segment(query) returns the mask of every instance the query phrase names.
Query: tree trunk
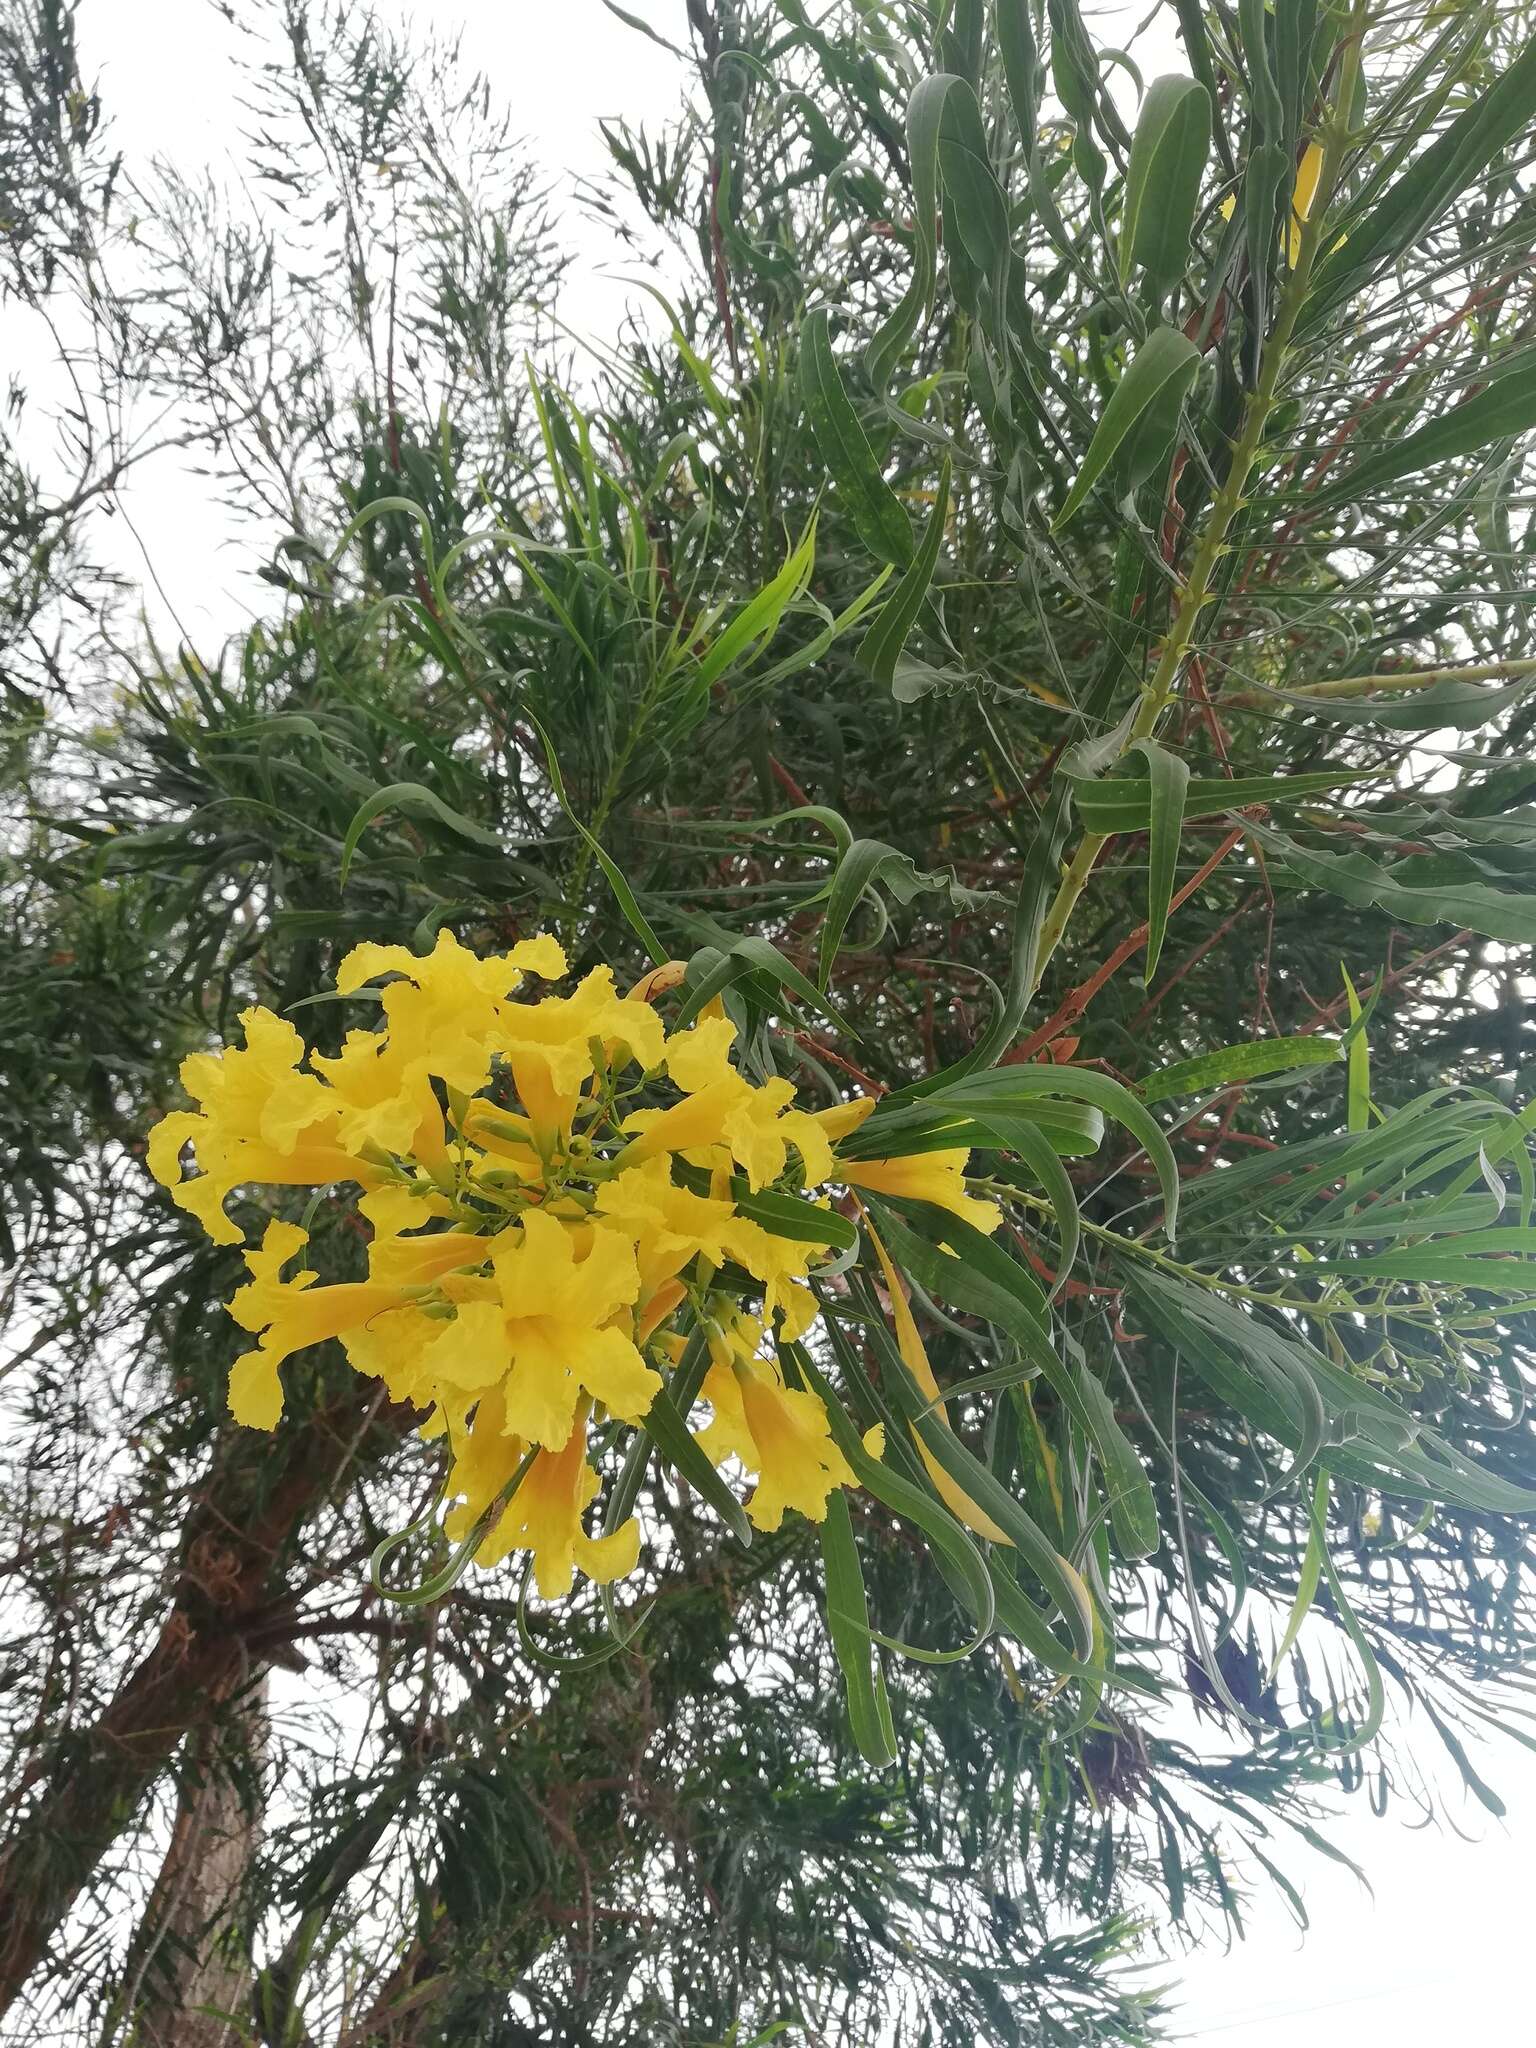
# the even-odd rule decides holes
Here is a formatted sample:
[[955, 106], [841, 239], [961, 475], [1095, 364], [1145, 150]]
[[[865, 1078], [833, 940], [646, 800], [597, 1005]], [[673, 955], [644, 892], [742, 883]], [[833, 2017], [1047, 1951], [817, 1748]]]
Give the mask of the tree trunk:
[[[64, 1736], [49, 1761], [41, 1788], [0, 1851], [0, 2015], [14, 2002], [106, 1850], [133, 1820], [146, 1793], [186, 1738], [206, 1726], [249, 1674], [245, 1629], [269, 1618], [283, 1596], [277, 1565], [294, 1533], [321, 1504], [360, 1452], [359, 1439], [376, 1404], [364, 1391], [362, 1398], [319, 1414], [289, 1439], [279, 1467], [274, 1443], [251, 1432], [229, 1431], [216, 1445], [211, 1476], [189, 1513], [172, 1607], [157, 1640], [91, 1729]], [[410, 1423], [411, 1410], [379, 1407], [376, 1425], [394, 1436]]]
[[247, 1685], [226, 1716], [188, 1736], [176, 1819], [171, 1840], [142, 1921], [124, 2007], [136, 2016], [135, 2040], [145, 2048], [235, 2048], [248, 2037], [244, 2019], [252, 1993], [251, 1914], [246, 1885], [261, 1833], [261, 1772], [268, 1730], [266, 1673]]

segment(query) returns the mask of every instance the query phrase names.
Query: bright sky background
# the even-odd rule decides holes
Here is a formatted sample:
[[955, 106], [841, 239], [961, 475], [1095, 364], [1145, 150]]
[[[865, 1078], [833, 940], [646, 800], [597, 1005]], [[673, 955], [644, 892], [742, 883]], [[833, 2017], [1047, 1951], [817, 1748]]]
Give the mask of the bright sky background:
[[[1444, 1787], [1448, 1824], [1412, 1832], [1395, 1817], [1376, 1822], [1361, 1796], [1341, 1806], [1328, 1837], [1369, 1873], [1374, 1902], [1348, 1874], [1302, 1845], [1275, 1852], [1302, 1891], [1313, 1926], [1304, 1939], [1261, 1874], [1248, 1941], [1229, 1954], [1206, 1948], [1181, 1967], [1187, 2040], [1229, 2048], [1358, 2048], [1362, 2040], [1399, 2048], [1444, 2048], [1447, 2039], [1499, 2046], [1533, 2038], [1528, 1960], [1536, 1844], [1536, 1759], [1510, 1746], [1479, 1760], [1511, 1809], [1507, 1823], [1494, 1822], [1448, 1781], [1437, 1738], [1422, 1726], [1422, 1758]], [[377, 0], [382, 15], [462, 29], [467, 63], [486, 71], [550, 175], [594, 173], [605, 161], [596, 123], [603, 115], [658, 122], [676, 106], [681, 84], [676, 60], [592, 0], [441, 0], [413, 10], [396, 0]], [[136, 161], [163, 150], [188, 169], [202, 161], [219, 172], [239, 151], [230, 32], [205, 0], [84, 0], [81, 18], [84, 69], [98, 79], [120, 146]], [[147, 553], [185, 627], [205, 645], [217, 645], [263, 597], [247, 541], [215, 510], [198, 482], [167, 461], [136, 477], [122, 496], [138, 540], [119, 527], [112, 556], [125, 573], [141, 579]], [[571, 328], [612, 334], [634, 266], [583, 232], [572, 235], [576, 258], [560, 311]], [[628, 7], [678, 44], [686, 43], [684, 0], [627, 0]], [[1086, 11], [1102, 43], [1122, 43], [1136, 14], [1088, 0]], [[7, 349], [12, 367], [43, 373], [34, 334]]]

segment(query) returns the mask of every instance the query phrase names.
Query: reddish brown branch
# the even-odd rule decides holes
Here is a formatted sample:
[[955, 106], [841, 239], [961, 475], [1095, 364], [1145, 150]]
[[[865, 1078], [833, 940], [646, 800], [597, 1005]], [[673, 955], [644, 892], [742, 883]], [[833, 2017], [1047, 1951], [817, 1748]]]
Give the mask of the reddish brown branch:
[[[1004, 1057], [1003, 1064], [1015, 1064], [1027, 1061], [1080, 1017], [1093, 998], [1121, 967], [1145, 946], [1150, 932], [1145, 922], [1128, 935], [1087, 979], [1071, 990], [1054, 1013], [1038, 1029], [1013, 1047]], [[1231, 830], [1192, 878], [1172, 897], [1170, 915], [1195, 893], [1246, 835], [1246, 826], [1239, 825]]]

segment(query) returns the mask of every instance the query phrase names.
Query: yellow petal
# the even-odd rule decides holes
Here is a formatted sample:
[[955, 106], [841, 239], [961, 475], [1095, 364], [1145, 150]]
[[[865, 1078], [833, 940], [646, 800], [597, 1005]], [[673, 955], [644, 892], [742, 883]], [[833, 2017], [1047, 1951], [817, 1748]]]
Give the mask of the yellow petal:
[[815, 1120], [819, 1123], [829, 1140], [835, 1141], [857, 1130], [878, 1105], [873, 1097], [859, 1097], [814, 1113]]
[[173, 1111], [164, 1116], [151, 1130], [148, 1136], [146, 1162], [150, 1174], [164, 1187], [174, 1190], [183, 1180], [180, 1155], [187, 1143], [196, 1139], [207, 1121], [201, 1114], [185, 1111]]
[[422, 1358], [422, 1371], [434, 1383], [446, 1382], [452, 1387], [466, 1391], [479, 1391], [505, 1378], [511, 1364], [505, 1314], [498, 1302], [461, 1303], [451, 1320], [437, 1324], [438, 1334], [426, 1348]]
[[277, 1359], [265, 1349], [258, 1347], [235, 1361], [229, 1378], [228, 1401], [231, 1417], [242, 1426], [270, 1431], [276, 1427], [283, 1411], [283, 1393]]
[[1003, 1219], [996, 1203], [969, 1195], [964, 1186], [964, 1170], [970, 1155], [965, 1149], [949, 1149], [897, 1158], [838, 1162], [837, 1173], [847, 1185], [883, 1194], [924, 1201], [950, 1211], [987, 1235], [995, 1231]]
[[729, 1062], [729, 1052], [735, 1038], [735, 1026], [723, 1017], [700, 1022], [666, 1039], [665, 1058], [668, 1074], [684, 1092], [694, 1093], [727, 1079], [738, 1078]]

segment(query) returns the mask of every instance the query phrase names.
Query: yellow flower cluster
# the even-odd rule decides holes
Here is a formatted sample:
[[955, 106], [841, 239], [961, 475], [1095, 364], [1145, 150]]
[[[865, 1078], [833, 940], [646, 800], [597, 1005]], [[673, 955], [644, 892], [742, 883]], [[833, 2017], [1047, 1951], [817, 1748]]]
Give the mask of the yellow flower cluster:
[[[475, 1550], [483, 1564], [524, 1549], [546, 1598], [567, 1592], [577, 1569], [604, 1583], [632, 1569], [639, 1549], [637, 1524], [594, 1538], [582, 1521], [599, 1483], [587, 1452], [593, 1414], [640, 1424], [681, 1346], [679, 1312], [711, 1331], [711, 1364], [702, 1392], [714, 1415], [699, 1441], [716, 1463], [734, 1455], [758, 1477], [748, 1511], [759, 1528], [777, 1528], [786, 1507], [820, 1520], [831, 1488], [854, 1483], [816, 1395], [784, 1385], [766, 1336], [801, 1337], [818, 1312], [808, 1281], [817, 1246], [771, 1233], [738, 1209], [736, 1193], [779, 1187], [808, 1199], [826, 1181], [937, 1202], [989, 1230], [997, 1212], [964, 1192], [964, 1151], [859, 1163], [836, 1161], [832, 1147], [874, 1107], [865, 1099], [814, 1114], [796, 1108], [788, 1080], [754, 1083], [731, 1064], [733, 1025], [716, 1014], [669, 1035], [647, 1002], [620, 996], [606, 967], [590, 972], [569, 995], [514, 1001], [528, 976], [551, 982], [568, 972], [561, 947], [544, 935], [482, 959], [444, 932], [426, 958], [398, 946], [358, 945], [341, 964], [337, 990], [380, 1003], [381, 1028], [349, 1032], [338, 1055], [308, 1057], [293, 1026], [260, 1007], [243, 1013], [244, 1047], [187, 1058], [180, 1073], [196, 1110], [171, 1112], [150, 1133], [149, 1168], [218, 1243], [243, 1241], [224, 1204], [239, 1186], [354, 1186], [370, 1233], [364, 1279], [324, 1285], [301, 1263], [306, 1231], [275, 1219], [244, 1256], [250, 1275], [229, 1310], [258, 1341], [233, 1367], [228, 1400], [237, 1422], [270, 1430], [283, 1412], [282, 1363], [307, 1346], [338, 1338], [353, 1365], [426, 1413], [422, 1433], [449, 1441], [449, 1537], [467, 1537], [522, 1476]], [[759, 1318], [721, 1304], [715, 1276], [727, 1264], [752, 1276], [763, 1302]], [[183, 1151], [191, 1144], [199, 1172], [183, 1177]]]

